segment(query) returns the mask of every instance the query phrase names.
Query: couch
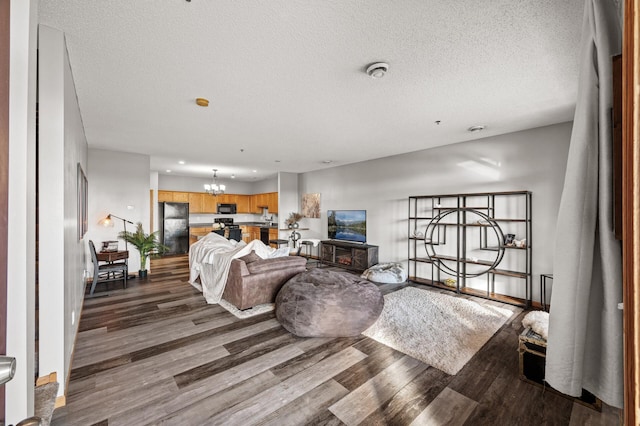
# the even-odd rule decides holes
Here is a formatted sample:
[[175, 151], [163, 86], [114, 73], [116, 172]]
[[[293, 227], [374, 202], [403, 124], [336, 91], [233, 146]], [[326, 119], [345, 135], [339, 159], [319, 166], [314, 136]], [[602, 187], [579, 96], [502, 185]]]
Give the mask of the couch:
[[247, 309], [260, 304], [273, 303], [280, 288], [292, 277], [306, 270], [306, 258], [299, 256], [290, 256], [262, 259], [253, 251], [249, 254], [237, 259], [232, 259], [228, 276], [222, 298], [229, 302], [241, 310]]

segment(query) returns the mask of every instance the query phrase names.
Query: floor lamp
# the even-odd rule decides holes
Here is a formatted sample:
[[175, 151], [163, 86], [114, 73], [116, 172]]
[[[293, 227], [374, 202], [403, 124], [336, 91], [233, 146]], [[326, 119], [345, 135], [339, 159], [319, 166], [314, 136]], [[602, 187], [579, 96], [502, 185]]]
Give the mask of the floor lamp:
[[[125, 234], [127, 232], [126, 227], [126, 223], [133, 225], [133, 222], [130, 221], [118, 216], [112, 214], [108, 214], [107, 216], [102, 222], [104, 226], [113, 226], [112, 219], [113, 218], [119, 219], [123, 221], [124, 230]], [[125, 240], [125, 249], [128, 253], [128, 243], [126, 239]], [[128, 275], [127, 279], [130, 279], [135, 278], [135, 275]]]

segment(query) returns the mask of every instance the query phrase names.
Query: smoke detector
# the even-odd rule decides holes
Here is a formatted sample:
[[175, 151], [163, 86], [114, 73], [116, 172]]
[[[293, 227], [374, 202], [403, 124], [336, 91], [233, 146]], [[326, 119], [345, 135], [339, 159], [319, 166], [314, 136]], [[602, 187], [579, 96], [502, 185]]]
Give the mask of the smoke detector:
[[371, 77], [377, 79], [383, 78], [389, 68], [389, 66], [387, 63], [379, 62], [378, 63], [374, 63], [368, 66], [366, 73]]

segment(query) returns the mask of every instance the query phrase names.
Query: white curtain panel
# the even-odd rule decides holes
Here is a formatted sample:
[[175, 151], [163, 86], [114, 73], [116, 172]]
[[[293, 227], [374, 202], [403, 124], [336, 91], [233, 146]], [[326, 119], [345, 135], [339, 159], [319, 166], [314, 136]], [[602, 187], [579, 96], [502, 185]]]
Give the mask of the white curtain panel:
[[616, 307], [622, 300], [621, 257], [620, 242], [614, 239], [612, 201], [612, 130], [610, 110], [612, 103], [612, 74], [611, 57], [621, 52], [621, 31], [617, 5], [614, 0], [586, 0], [582, 34], [578, 95], [563, 191], [558, 216], [554, 265], [554, 284], [552, 293], [546, 366], [546, 380], [554, 388], [568, 395], [579, 396], [584, 388], [614, 407], [623, 407], [622, 312]]

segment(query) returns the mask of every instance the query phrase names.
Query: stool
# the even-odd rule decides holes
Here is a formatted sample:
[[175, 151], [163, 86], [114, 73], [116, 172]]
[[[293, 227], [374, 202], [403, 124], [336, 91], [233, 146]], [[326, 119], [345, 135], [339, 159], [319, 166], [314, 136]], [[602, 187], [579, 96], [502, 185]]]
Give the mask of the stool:
[[304, 252], [303, 256], [309, 258], [311, 258], [313, 244], [311, 241], [307, 241], [305, 240], [300, 243], [304, 248]]
[[274, 239], [269, 241], [270, 246], [272, 244], [276, 245], [277, 248], [280, 248], [281, 245], [288, 245], [288, 240], [280, 239]]

